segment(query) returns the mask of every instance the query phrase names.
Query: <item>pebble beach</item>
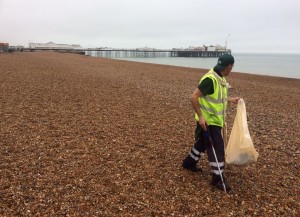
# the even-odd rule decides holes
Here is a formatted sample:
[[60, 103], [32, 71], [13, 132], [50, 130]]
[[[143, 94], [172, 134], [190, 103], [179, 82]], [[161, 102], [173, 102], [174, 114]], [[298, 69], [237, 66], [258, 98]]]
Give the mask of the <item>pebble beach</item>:
[[[208, 70], [99, 58], [74, 54], [51, 52], [18, 52], [10, 54], [0, 54], [0, 216], [298, 216], [300, 212], [300, 163], [299, 159], [300, 153], [300, 79], [255, 75], [233, 72], [227, 79], [231, 87], [228, 95], [242, 97], [246, 105], [249, 131], [255, 147], [259, 155], [257, 162], [247, 166], [226, 165], [226, 177], [233, 190], [227, 194], [211, 187], [210, 182], [211, 177], [207, 156], [203, 156], [200, 161], [203, 173], [195, 173], [185, 170], [181, 167], [182, 160], [188, 153], [193, 144], [195, 123], [193, 110], [189, 98], [196, 87], [200, 78]], [[227, 111], [228, 137], [232, 128], [237, 106], [230, 106]]]

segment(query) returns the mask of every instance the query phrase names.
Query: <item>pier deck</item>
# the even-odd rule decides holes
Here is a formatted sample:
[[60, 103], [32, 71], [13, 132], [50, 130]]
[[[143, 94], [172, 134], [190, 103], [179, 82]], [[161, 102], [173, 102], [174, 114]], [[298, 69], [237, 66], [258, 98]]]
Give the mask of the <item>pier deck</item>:
[[173, 57], [184, 57], [205, 58], [209, 58], [218, 57], [224, 54], [231, 53], [231, 50], [223, 51], [211, 51], [189, 50], [150, 50], [128, 49], [100, 49], [96, 48], [78, 49], [73, 49], [51, 48], [24, 48], [23, 51], [55, 51], [59, 52], [78, 53], [83, 55], [87, 55], [99, 57], [112, 58], [150, 58]]

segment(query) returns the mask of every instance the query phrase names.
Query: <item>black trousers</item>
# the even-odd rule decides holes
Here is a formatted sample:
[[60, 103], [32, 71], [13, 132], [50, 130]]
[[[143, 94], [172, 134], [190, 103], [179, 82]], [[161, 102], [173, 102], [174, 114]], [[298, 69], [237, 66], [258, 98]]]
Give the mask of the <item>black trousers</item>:
[[[222, 174], [224, 172], [225, 164], [225, 156], [224, 143], [223, 138], [221, 132], [222, 128], [218, 126], [214, 126], [212, 125], [208, 126], [208, 133], [206, 132], [202, 129], [198, 122], [195, 130], [195, 141], [194, 145], [188, 155], [183, 161], [183, 164], [187, 167], [191, 167], [195, 166], [198, 162], [201, 156], [201, 153], [207, 152], [209, 163], [211, 167], [211, 171], [213, 174], [220, 175], [220, 172], [219, 172], [217, 163], [213, 152], [212, 146], [213, 144], [220, 168]], [[212, 142], [212, 144], [211, 143], [208, 136], [209, 132]]]

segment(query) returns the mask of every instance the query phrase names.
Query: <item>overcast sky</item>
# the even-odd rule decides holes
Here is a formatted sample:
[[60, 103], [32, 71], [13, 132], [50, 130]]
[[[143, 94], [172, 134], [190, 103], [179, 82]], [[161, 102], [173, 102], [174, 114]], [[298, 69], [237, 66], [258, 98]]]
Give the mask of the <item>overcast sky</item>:
[[28, 42], [39, 42], [43, 43], [50, 42], [72, 44], [79, 44], [84, 47], [102, 47], [125, 48], [151, 47], [165, 49], [193, 46], [212, 45], [225, 45], [226, 41], [229, 48], [234, 52], [271, 52], [300, 53], [300, 0], [252, 0], [248, 1], [234, 0], [128, 0], [0, 0], [0, 42], [7, 42], [11, 45], [19, 45], [28, 46]]

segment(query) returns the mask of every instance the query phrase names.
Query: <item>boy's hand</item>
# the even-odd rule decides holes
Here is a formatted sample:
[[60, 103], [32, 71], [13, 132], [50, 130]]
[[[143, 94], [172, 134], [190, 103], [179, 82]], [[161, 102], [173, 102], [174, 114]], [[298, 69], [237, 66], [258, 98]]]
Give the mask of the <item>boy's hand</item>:
[[238, 102], [241, 98], [239, 97], [235, 97], [233, 98], [229, 98], [228, 102], [229, 101], [231, 103], [237, 104]]
[[199, 122], [198, 120], [199, 124], [203, 130], [207, 131], [206, 124], [207, 126], [205, 118], [201, 115], [199, 118]]

